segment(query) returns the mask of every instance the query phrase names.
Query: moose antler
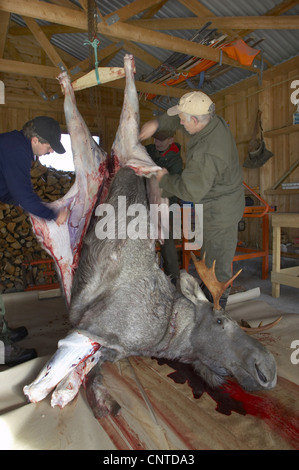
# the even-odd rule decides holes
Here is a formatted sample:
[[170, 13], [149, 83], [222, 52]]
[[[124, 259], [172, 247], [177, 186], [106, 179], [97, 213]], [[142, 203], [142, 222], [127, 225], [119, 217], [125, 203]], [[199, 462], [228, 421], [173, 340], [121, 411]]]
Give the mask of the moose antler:
[[276, 325], [281, 321], [282, 317], [279, 317], [274, 321], [265, 325], [262, 326], [261, 324], [257, 327], [253, 328], [251, 327], [247, 327], [240, 325], [239, 325], [241, 328], [242, 329], [248, 333], [252, 333], [253, 334], [270, 329]]
[[227, 288], [240, 273], [243, 270], [241, 269], [232, 277], [228, 281], [224, 282], [220, 282], [216, 277], [215, 272], [215, 268], [216, 260], [214, 260], [211, 268], [207, 268], [205, 260], [205, 253], [200, 261], [197, 259], [193, 252], [191, 252], [191, 256], [194, 264], [199, 275], [201, 279], [209, 290], [213, 298], [214, 306], [215, 311], [221, 309], [219, 301], [223, 293]]
[[[205, 253], [201, 261], [197, 259], [193, 252], [191, 252], [191, 256], [196, 269], [201, 279], [209, 290], [213, 298], [214, 304], [214, 310], [219, 310], [221, 309], [219, 301], [223, 293], [227, 288], [240, 273], [243, 270], [241, 269], [231, 278], [225, 282], [220, 282], [217, 278], [215, 272], [215, 268], [216, 260], [214, 260], [211, 268], [207, 268], [205, 261]], [[249, 333], [253, 334], [259, 332], [264, 331], [273, 327], [279, 323], [282, 317], [280, 317], [272, 322], [263, 326], [259, 326], [255, 328], [247, 327], [240, 325], [239, 324], [240, 328]]]

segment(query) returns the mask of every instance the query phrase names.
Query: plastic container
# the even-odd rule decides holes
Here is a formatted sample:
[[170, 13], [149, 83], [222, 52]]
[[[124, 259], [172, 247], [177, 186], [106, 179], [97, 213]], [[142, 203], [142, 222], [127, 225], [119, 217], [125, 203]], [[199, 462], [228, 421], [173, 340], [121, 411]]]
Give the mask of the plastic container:
[[296, 125], [294, 124], [299, 124], [299, 102], [297, 105], [297, 108], [293, 115], [293, 124]]

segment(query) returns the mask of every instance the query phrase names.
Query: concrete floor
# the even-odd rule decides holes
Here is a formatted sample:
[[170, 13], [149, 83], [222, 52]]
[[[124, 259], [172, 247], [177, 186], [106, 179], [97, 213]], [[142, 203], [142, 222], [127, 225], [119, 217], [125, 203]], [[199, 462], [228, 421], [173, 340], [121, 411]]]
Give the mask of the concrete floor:
[[[284, 313], [292, 313], [299, 314], [299, 289], [285, 285], [281, 285], [279, 298], [272, 297], [271, 269], [272, 269], [272, 258], [270, 255], [269, 260], [269, 274], [267, 280], [262, 280], [261, 276], [262, 270], [262, 259], [260, 258], [235, 262], [232, 266], [235, 274], [240, 268], [242, 271], [238, 277], [234, 282], [235, 287], [239, 286], [247, 290], [259, 287], [261, 293], [257, 300], [264, 301], [278, 310]], [[281, 258], [281, 268], [284, 268], [299, 265], [299, 259]], [[189, 268], [189, 273], [195, 275], [195, 271], [192, 261]]]

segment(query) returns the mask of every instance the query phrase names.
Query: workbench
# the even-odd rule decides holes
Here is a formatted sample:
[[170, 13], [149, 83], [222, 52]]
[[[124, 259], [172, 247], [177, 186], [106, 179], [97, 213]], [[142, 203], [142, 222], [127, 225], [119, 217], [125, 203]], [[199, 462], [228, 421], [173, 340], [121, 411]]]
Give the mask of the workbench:
[[299, 288], [299, 266], [290, 267], [288, 268], [280, 269], [281, 243], [281, 228], [284, 227], [299, 228], [299, 213], [272, 213], [273, 239], [273, 256], [271, 277], [272, 287], [272, 296], [276, 298], [280, 297], [280, 284], [286, 285]]

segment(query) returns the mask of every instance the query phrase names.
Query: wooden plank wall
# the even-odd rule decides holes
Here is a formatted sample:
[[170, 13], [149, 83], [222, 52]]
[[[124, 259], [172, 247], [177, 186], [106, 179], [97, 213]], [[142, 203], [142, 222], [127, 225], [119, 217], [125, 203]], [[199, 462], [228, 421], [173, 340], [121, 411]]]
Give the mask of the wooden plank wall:
[[[260, 85], [256, 76], [216, 94], [212, 97], [215, 101], [217, 114], [223, 116], [229, 124], [236, 141], [240, 157], [240, 162], [243, 164], [248, 152], [248, 144], [253, 132], [258, 109], [262, 110], [262, 122], [266, 147], [274, 153], [273, 157], [259, 169], [251, 169], [243, 168], [245, 182], [259, 193], [271, 206], [275, 206], [278, 212], [299, 212], [299, 191], [289, 195], [281, 194], [281, 189], [277, 195], [269, 194], [271, 188], [299, 157], [299, 128], [292, 127], [293, 119], [293, 114], [296, 108], [291, 101], [291, 94], [294, 90], [290, 84], [295, 80], [299, 80], [299, 56], [285, 63], [278, 66], [270, 73], [265, 72]], [[261, 225], [258, 220], [248, 220], [247, 229], [239, 238], [252, 247], [261, 246]], [[290, 241], [299, 236], [299, 229], [284, 229], [286, 234]], [[299, 166], [284, 182], [299, 182]], [[270, 243], [273, 237], [270, 229]]]
[[[14, 79], [8, 78], [5, 74], [1, 74], [0, 78], [5, 84], [5, 104], [0, 104], [0, 133], [22, 128], [25, 123], [35, 117], [41, 115], [51, 116], [60, 123], [62, 131], [66, 131], [66, 127], [63, 106], [63, 97], [58, 86], [52, 81], [43, 80], [43, 87], [48, 93], [49, 98], [53, 96], [59, 96], [53, 101], [50, 99], [46, 102], [34, 94], [29, 84], [27, 88], [23, 86], [26, 79], [22, 80], [22, 93], [20, 93], [18, 85], [20, 83], [18, 79]], [[95, 135], [99, 135], [101, 139], [101, 143], [104, 149], [109, 153], [118, 127], [123, 101], [123, 91], [104, 87], [97, 89], [95, 87], [87, 90], [76, 92], [76, 99], [78, 108], [84, 119], [90, 131]], [[142, 113], [144, 122], [152, 118], [152, 111], [141, 106]]]
[[[258, 108], [262, 111], [263, 128], [265, 132], [286, 127], [292, 125], [292, 117], [295, 107], [291, 102], [290, 97], [293, 90], [289, 87], [293, 80], [299, 79], [299, 56], [285, 63], [278, 66], [270, 73], [265, 72], [261, 86], [256, 76], [211, 96], [216, 104], [216, 112], [225, 118], [229, 124], [237, 144], [242, 165], [247, 155], [248, 143], [252, 134]], [[273, 151], [274, 155], [261, 169], [244, 169], [244, 180], [248, 185], [257, 190], [270, 205], [275, 206], [279, 212], [299, 212], [299, 194], [285, 195], [267, 195], [266, 193], [299, 156], [299, 131], [285, 134], [274, 135], [270, 137], [265, 137], [266, 147]], [[25, 122], [38, 115], [46, 114], [58, 120], [65, 131], [65, 121], [63, 109], [63, 98], [60, 94], [58, 100], [45, 102], [35, 95], [29, 85], [27, 91], [20, 94], [18, 90], [18, 80], [27, 80], [19, 78], [12, 79], [2, 74], [1, 78], [6, 85], [6, 104], [0, 106], [0, 133], [21, 128]], [[102, 87], [99, 92], [94, 89], [81, 91], [76, 93], [78, 107], [86, 122], [91, 132], [100, 135], [103, 148], [109, 153], [118, 126], [123, 99], [123, 91]], [[255, 219], [248, 222], [246, 232], [240, 233], [240, 237], [248, 246], [258, 247], [261, 243], [260, 221]], [[146, 107], [141, 99], [140, 104], [141, 124], [153, 118], [152, 110]], [[185, 161], [188, 138], [178, 131], [175, 138], [182, 146], [182, 156]], [[52, 81], [43, 80], [43, 88], [50, 91], [49, 95], [59, 93], [59, 87]], [[288, 178], [284, 182], [299, 182], [299, 166]], [[288, 229], [287, 234], [291, 241], [299, 235], [298, 229]]]

